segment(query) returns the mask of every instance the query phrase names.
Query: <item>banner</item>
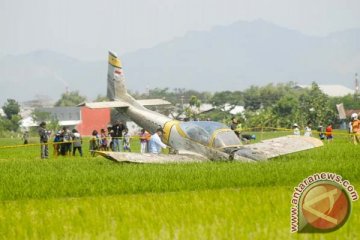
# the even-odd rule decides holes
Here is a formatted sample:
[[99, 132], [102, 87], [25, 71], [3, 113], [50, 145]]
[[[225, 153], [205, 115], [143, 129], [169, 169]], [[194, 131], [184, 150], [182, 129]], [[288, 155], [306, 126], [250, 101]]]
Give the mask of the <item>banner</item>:
[[341, 104], [336, 104], [336, 107], [339, 115], [339, 119], [346, 119], [346, 115], [345, 110], [343, 104], [344, 103], [339, 103]]

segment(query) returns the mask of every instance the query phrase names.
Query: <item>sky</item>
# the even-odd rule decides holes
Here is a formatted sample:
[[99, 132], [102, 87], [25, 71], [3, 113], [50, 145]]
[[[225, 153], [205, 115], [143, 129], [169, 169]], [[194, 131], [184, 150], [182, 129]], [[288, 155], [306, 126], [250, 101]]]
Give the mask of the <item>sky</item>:
[[149, 48], [177, 37], [183, 36], [190, 31], [206, 31], [215, 26], [228, 25], [237, 21], [250, 21], [261, 19], [310, 35], [324, 36], [332, 32], [355, 28], [360, 28], [360, 1], [355, 0], [195, 0], [70, 0], [0, 0], [0, 55], [9, 54], [17, 55], [45, 49], [54, 51], [83, 60], [93, 61], [103, 59], [109, 48], [121, 55], [142, 48]]

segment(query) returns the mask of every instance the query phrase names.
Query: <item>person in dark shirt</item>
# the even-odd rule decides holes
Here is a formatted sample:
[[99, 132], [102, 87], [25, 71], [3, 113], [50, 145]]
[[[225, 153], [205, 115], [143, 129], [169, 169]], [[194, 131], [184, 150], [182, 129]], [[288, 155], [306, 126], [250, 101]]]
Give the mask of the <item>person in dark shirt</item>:
[[72, 155], [75, 156], [76, 149], [77, 149], [81, 157], [83, 155], [82, 152], [82, 138], [79, 132], [75, 129], [73, 129], [72, 132], [71, 137], [73, 141], [73, 146]]
[[70, 155], [71, 151], [72, 144], [71, 141], [71, 134], [70, 130], [66, 127], [64, 126], [62, 130], [62, 138], [63, 140], [60, 149], [61, 155], [66, 156]]
[[41, 122], [39, 126], [38, 133], [39, 133], [41, 148], [41, 158], [43, 159], [47, 159], [49, 157], [48, 150], [48, 136], [49, 138], [48, 131], [46, 129], [46, 124], [45, 122]]
[[122, 134], [125, 128], [123, 123], [121, 121], [117, 120], [113, 126], [112, 128], [113, 132], [111, 136], [113, 141], [113, 149], [111, 149], [115, 152], [120, 152], [121, 148], [121, 142]]
[[239, 139], [240, 137], [240, 133], [237, 128], [238, 128], [238, 122], [236, 118], [234, 117], [232, 117], [231, 120], [232, 121], [230, 126], [231, 130], [233, 130], [235, 134], [236, 134]]

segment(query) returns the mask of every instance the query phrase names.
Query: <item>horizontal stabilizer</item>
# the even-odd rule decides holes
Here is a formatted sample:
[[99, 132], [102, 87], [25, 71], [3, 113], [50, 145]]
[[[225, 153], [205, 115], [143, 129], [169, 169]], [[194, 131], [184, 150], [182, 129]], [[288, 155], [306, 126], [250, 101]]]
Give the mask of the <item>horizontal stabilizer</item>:
[[177, 155], [169, 154], [162, 154], [140, 153], [136, 153], [114, 152], [110, 152], [96, 151], [96, 153], [106, 158], [117, 162], [134, 163], [153, 163], [157, 164], [176, 163], [202, 162], [211, 161], [204, 157], [196, 155], [186, 154], [175, 154]]
[[[125, 108], [130, 106], [130, 104], [124, 101], [118, 100], [114, 100], [116, 101], [100, 102], [82, 103], [77, 106], [85, 106], [89, 108]], [[165, 100], [161, 99], [146, 99], [142, 100], [137, 100], [137, 102], [143, 106], [155, 106], [166, 105], [170, 105], [171, 103]]]
[[137, 100], [138, 103], [144, 106], [154, 106], [167, 105], [171, 105], [171, 103], [165, 100], [161, 99], [145, 99], [141, 100]]
[[77, 105], [80, 106], [84, 106], [90, 108], [122, 108], [131, 106], [127, 103], [123, 101], [111, 101], [107, 102], [98, 102], [84, 103]]
[[311, 137], [297, 136], [292, 135], [266, 140], [259, 143], [251, 144], [242, 146], [240, 150], [236, 151], [234, 157], [236, 160], [236, 156], [249, 158], [255, 160], [264, 160], [275, 157], [296, 152], [318, 147], [323, 146], [323, 142], [316, 138]]

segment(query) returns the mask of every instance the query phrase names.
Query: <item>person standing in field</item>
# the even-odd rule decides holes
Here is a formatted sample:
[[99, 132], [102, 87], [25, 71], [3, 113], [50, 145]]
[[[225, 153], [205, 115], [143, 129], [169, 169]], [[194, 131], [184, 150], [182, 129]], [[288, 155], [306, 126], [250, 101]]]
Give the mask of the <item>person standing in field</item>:
[[113, 132], [112, 138], [113, 144], [113, 151], [116, 152], [120, 152], [121, 147], [121, 143], [122, 133], [123, 132], [125, 128], [121, 121], [117, 120], [112, 128]]
[[141, 129], [140, 136], [140, 143], [141, 147], [140, 152], [142, 153], [146, 153], [147, 151], [148, 139], [145, 129]]
[[113, 148], [113, 132], [115, 132], [111, 129], [109, 130], [108, 131], [108, 139], [109, 137], [108, 146], [109, 150], [111, 150], [112, 152]]
[[155, 133], [151, 136], [149, 143], [149, 152], [151, 153], [160, 154], [161, 152], [162, 147], [164, 149], [168, 147], [161, 141], [161, 137], [164, 133], [163, 129], [162, 128], [158, 128]]
[[39, 133], [41, 148], [41, 158], [43, 159], [47, 159], [49, 157], [48, 148], [48, 131], [46, 129], [46, 124], [45, 122], [41, 122], [39, 126], [38, 133]]
[[305, 129], [304, 136], [311, 137], [312, 136], [311, 121], [308, 121], [306, 126]]
[[329, 141], [332, 141], [333, 137], [332, 132], [333, 128], [332, 127], [332, 123], [329, 123], [325, 130], [326, 139]]
[[108, 141], [105, 129], [101, 129], [100, 132], [100, 140], [101, 138], [100, 142], [101, 140], [100, 150], [104, 151], [108, 151]]
[[75, 129], [72, 130], [72, 134], [73, 146], [72, 154], [74, 157], [77, 149], [79, 153], [82, 158], [83, 153], [82, 155], [82, 138], [79, 132]]
[[129, 133], [127, 128], [125, 128], [124, 133], [124, 148], [123, 146], [124, 152], [127, 151], [131, 152], [130, 141], [131, 137]]
[[320, 123], [317, 129], [317, 130], [320, 140], [324, 140], [325, 138], [324, 130], [322, 124]]
[[69, 129], [65, 126], [64, 126], [62, 130], [62, 143], [60, 149], [61, 155], [66, 156], [70, 155], [71, 151], [72, 144], [71, 141], [71, 133]]
[[62, 132], [60, 129], [58, 132], [57, 131], [53, 140], [53, 151], [54, 151], [53, 153], [56, 158], [61, 152], [60, 153], [61, 145], [62, 140], [63, 142], [62, 136]]
[[29, 136], [29, 131], [25, 131], [22, 138], [23, 138], [24, 142], [23, 143], [24, 145], [28, 144]]
[[356, 113], [352, 115], [353, 120], [352, 123], [352, 130], [353, 138], [353, 142], [356, 146], [359, 142], [360, 144], [360, 120], [358, 120], [358, 113], [357, 115]]
[[293, 127], [293, 135], [300, 136], [300, 131], [296, 122], [295, 124], [294, 122]]
[[232, 117], [231, 119], [231, 123], [230, 127], [232, 131], [233, 130], [237, 137], [240, 138], [240, 132], [238, 130], [238, 119], [237, 121], [236, 117]]
[[91, 140], [90, 138], [89, 146], [91, 154], [91, 156], [95, 156], [95, 152], [93, 151], [97, 151], [99, 148], [100, 139], [99, 141], [98, 131], [97, 130], [93, 130]]

